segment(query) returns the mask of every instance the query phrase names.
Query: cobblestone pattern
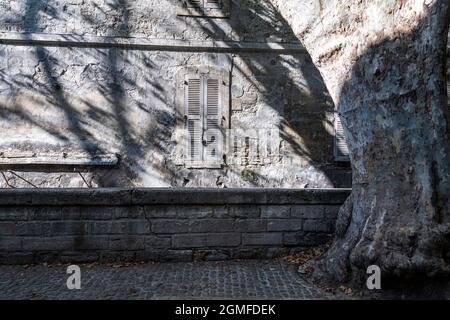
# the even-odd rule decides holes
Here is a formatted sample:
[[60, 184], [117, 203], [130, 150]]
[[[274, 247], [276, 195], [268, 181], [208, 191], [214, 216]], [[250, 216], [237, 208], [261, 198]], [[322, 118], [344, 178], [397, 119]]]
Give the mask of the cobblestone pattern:
[[296, 266], [288, 263], [265, 261], [243, 261], [239, 262], [170, 263], [137, 265], [118, 268], [103, 265], [87, 266], [81, 266], [81, 290], [68, 290], [66, 284], [67, 279], [66, 266], [33, 266], [24, 268], [20, 266], [0, 266], [0, 299], [327, 299], [332, 297], [301, 278], [296, 271]]
[[330, 239], [340, 205], [332, 204], [302, 205], [298, 204], [284, 205], [189, 205], [173, 204], [175, 205], [95, 206], [0, 206], [0, 264], [25, 264], [45, 262], [63, 262], [162, 261], [184, 261], [203, 260], [207, 261], [237, 259], [269, 258], [323, 243]]

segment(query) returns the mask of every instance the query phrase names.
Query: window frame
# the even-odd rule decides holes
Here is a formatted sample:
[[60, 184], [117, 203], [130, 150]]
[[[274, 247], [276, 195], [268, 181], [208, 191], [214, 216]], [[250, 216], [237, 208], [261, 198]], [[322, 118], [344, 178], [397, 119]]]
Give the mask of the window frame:
[[201, 0], [202, 5], [200, 7], [194, 6], [189, 6], [188, 4], [189, 0], [183, 0], [178, 8], [177, 15], [180, 16], [201, 17], [212, 18], [229, 18], [231, 10], [231, 0], [219, 0], [221, 5], [219, 7], [213, 6], [207, 6], [207, 0]]
[[[230, 127], [230, 72], [222, 68], [211, 66], [194, 66], [181, 69], [177, 74], [177, 128], [175, 136], [177, 145], [175, 159], [176, 165], [181, 165], [193, 169], [206, 169], [221, 168], [226, 165], [224, 160], [227, 150], [227, 131]], [[188, 129], [187, 100], [187, 93], [188, 89], [187, 84], [190, 79], [203, 77], [210, 78], [217, 78], [219, 82], [219, 101], [221, 114], [219, 114], [220, 122], [219, 127], [222, 133], [220, 156], [217, 160], [191, 160], [189, 156], [189, 151], [187, 133]], [[201, 112], [201, 121], [205, 122], [207, 117], [204, 116], [204, 109]], [[202, 154], [206, 148], [202, 147]]]

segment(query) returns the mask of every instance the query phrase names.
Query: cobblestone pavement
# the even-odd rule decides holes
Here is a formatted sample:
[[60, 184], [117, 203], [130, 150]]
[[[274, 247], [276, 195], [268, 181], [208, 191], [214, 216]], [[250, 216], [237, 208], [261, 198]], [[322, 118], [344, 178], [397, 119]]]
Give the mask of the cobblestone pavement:
[[300, 277], [296, 270], [296, 266], [286, 262], [264, 261], [236, 261], [228, 262], [176, 263], [144, 264], [123, 266], [105, 265], [80, 265], [81, 271], [81, 290], [67, 290], [66, 282], [69, 275], [65, 273], [67, 266], [0, 266], [0, 299], [329, 299], [333, 297]]

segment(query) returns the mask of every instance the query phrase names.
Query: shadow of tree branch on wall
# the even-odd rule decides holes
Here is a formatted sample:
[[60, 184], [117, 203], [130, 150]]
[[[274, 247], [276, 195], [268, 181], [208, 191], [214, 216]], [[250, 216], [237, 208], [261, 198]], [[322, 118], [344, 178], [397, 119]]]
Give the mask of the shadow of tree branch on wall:
[[[169, 109], [153, 108], [153, 102], [132, 98], [140, 94], [151, 99], [157, 99], [159, 104], [172, 105], [166, 99], [164, 88], [150, 76], [155, 66], [149, 53], [138, 51], [129, 51], [116, 48], [106, 49], [66, 47], [56, 48], [37, 46], [28, 48], [34, 51], [33, 58], [36, 62], [35, 75], [20, 74], [17, 80], [1, 69], [0, 76], [11, 89], [10, 96], [14, 97], [3, 102], [0, 115], [5, 122], [13, 122], [18, 120], [26, 126], [36, 126], [58, 140], [56, 147], [43, 141], [38, 142], [44, 151], [57, 152], [66, 148], [72, 152], [77, 150], [91, 157], [110, 152], [113, 147], [123, 160], [120, 170], [101, 170], [94, 178], [93, 184], [97, 186], [132, 186], [138, 172], [144, 172], [146, 168], [145, 158], [149, 151], [170, 154], [169, 145], [160, 144], [160, 141], [169, 141], [174, 124], [173, 116]], [[52, 19], [59, 19], [57, 9], [48, 1], [35, 2], [30, 0], [25, 6], [26, 10], [23, 19], [24, 31], [29, 32], [43, 31], [37, 25], [40, 13], [52, 15]], [[121, 36], [128, 36], [127, 1], [109, 1], [108, 6], [115, 10], [121, 10], [121, 18], [110, 32], [120, 31]], [[150, 120], [139, 130], [128, 120], [139, 122], [138, 115], [129, 119], [130, 110], [136, 113], [135, 109], [145, 112]], [[48, 117], [58, 120], [59, 111], [64, 111], [61, 116], [68, 125], [49, 121], [38, 112], [47, 112], [53, 113]], [[41, 166], [43, 173], [62, 172], [70, 172], [72, 169]], [[78, 68], [79, 79], [64, 78], [72, 66]], [[137, 60], [142, 68], [134, 73], [124, 68]], [[17, 144], [18, 147], [32, 150], [36, 147], [31, 140], [24, 145], [23, 140]], [[26, 93], [29, 97], [25, 103], [15, 103], [15, 97], [23, 97]], [[21, 167], [21, 170], [32, 172], [39, 168], [34, 166], [28, 170]], [[176, 171], [170, 172], [166, 171], [168, 175], [176, 176]], [[103, 137], [95, 130], [104, 130]], [[79, 88], [79, 92], [73, 92], [74, 86]], [[155, 166], [160, 165], [163, 172], [164, 162]], [[89, 173], [91, 169], [80, 168]], [[76, 103], [76, 108], [71, 105]], [[52, 54], [58, 52], [57, 56]]]
[[[269, 107], [279, 119], [277, 126], [283, 143], [281, 152], [287, 162], [292, 158], [304, 160], [295, 164], [299, 172], [308, 171], [308, 167], [314, 167], [318, 177], [322, 174], [335, 187], [350, 186], [349, 164], [336, 162], [333, 155], [334, 141], [334, 104], [320, 74], [305, 49], [305, 53], [288, 53], [284, 54], [268, 53], [232, 53], [233, 81], [236, 74], [245, 78], [250, 87], [260, 94], [257, 110], [233, 112], [241, 117], [252, 119], [250, 123], [240, 120], [235, 116], [232, 125], [254, 128], [262, 127], [265, 121], [269, 127], [274, 125], [265, 118], [264, 107]], [[301, 45], [285, 20], [270, 2], [264, 1], [244, 0], [246, 1], [231, 1], [234, 8], [228, 24], [229, 29], [225, 32], [222, 19], [200, 19], [180, 16], [179, 20], [185, 20], [187, 25], [206, 33], [208, 39], [221, 40], [231, 38], [237, 41], [247, 41], [250, 37], [250, 30], [264, 30], [265, 32], [256, 35], [259, 41], [279, 41]], [[251, 185], [256, 187], [267, 186], [270, 178], [260, 174], [253, 173], [260, 178], [251, 181]], [[239, 103], [239, 99], [233, 95], [232, 104]], [[300, 71], [300, 75], [292, 75], [292, 69]]]
[[[348, 166], [336, 164], [333, 158], [333, 105], [320, 74], [307, 53], [294, 53], [204, 52], [200, 50], [182, 53], [117, 48], [65, 47], [30, 46], [23, 49], [24, 54], [34, 50], [35, 73], [31, 75], [24, 72], [17, 78], [0, 69], [0, 76], [9, 89], [9, 97], [30, 96], [27, 103], [11, 99], [1, 103], [0, 116], [4, 123], [19, 119], [22, 124], [48, 133], [36, 135], [33, 139], [40, 140], [42, 151], [75, 150], [92, 157], [106, 153], [121, 154], [121, 164], [118, 168], [97, 173], [87, 168], [93, 186], [134, 186], [159, 184], [169, 186], [187, 186], [198, 183], [192, 176], [228, 176], [233, 169], [225, 168], [214, 173], [184, 170], [174, 164], [171, 156], [177, 142], [172, 140], [172, 134], [176, 127], [177, 118], [182, 117], [175, 106], [174, 77], [165, 75], [190, 63], [190, 59], [212, 64], [218, 56], [227, 56], [234, 71], [232, 93], [233, 102], [242, 106], [241, 110], [235, 112], [233, 126], [253, 128], [263, 127], [279, 129], [282, 142], [280, 148], [288, 167], [298, 167], [298, 180], [317, 181], [317, 185], [328, 184], [343, 187], [342, 176], [349, 173]], [[268, 1], [234, 1], [231, 19], [212, 19], [185, 17], [174, 18], [178, 27], [201, 33], [208, 40], [273, 41], [298, 42], [287, 24]], [[25, 5], [26, 11], [23, 23], [25, 32], [49, 32], [48, 25], [43, 26], [38, 22], [44, 17], [63, 22], [71, 15], [78, 15], [86, 23], [99, 26], [101, 21], [83, 12], [63, 11], [49, 0], [37, 2], [29, 0]], [[95, 17], [108, 16], [111, 10], [118, 14], [101, 28], [103, 36], [133, 37], [138, 26], [130, 24], [130, 15], [138, 15], [127, 0], [114, 0], [100, 6], [93, 2]], [[283, 176], [291, 173], [291, 169], [270, 174], [266, 171], [257, 171], [258, 165], [250, 165], [235, 169], [234, 175], [240, 177], [244, 168], [255, 171], [256, 180], [244, 185], [258, 187], [275, 185]], [[169, 61], [175, 57], [180, 60], [180, 64], [161, 71], [161, 61]], [[53, 169], [43, 169], [44, 173], [53, 173]], [[27, 148], [34, 148], [32, 139]], [[254, 93], [259, 96], [254, 102]], [[317, 186], [310, 183], [302, 186]], [[266, 122], [275, 117], [276, 121]], [[299, 74], [291, 74], [293, 69]], [[62, 123], [59, 114], [65, 119]]]

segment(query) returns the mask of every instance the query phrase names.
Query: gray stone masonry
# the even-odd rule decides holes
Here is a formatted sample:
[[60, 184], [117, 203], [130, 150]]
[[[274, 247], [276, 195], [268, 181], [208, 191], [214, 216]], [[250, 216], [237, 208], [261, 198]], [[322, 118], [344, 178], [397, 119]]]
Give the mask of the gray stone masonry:
[[0, 190], [0, 264], [25, 264], [49, 262], [174, 261], [203, 261], [256, 258], [271, 258], [284, 253], [292, 252], [323, 243], [331, 238], [338, 210], [349, 194], [349, 189], [221, 189], [100, 189], [96, 190], [76, 189], [67, 190], [59, 189], [37, 190], [22, 189], [18, 190]]

